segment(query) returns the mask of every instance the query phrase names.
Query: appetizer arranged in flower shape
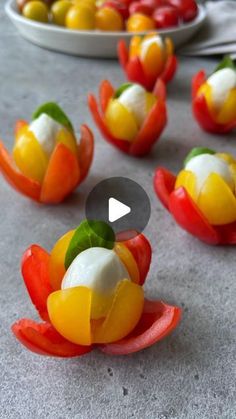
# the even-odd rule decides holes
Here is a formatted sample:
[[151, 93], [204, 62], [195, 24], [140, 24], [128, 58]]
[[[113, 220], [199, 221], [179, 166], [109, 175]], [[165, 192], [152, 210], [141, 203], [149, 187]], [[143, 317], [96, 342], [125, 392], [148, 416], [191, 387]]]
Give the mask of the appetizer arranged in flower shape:
[[176, 177], [164, 168], [157, 168], [154, 179], [154, 185], [157, 195], [163, 204], [171, 213], [178, 224], [187, 231], [208, 244], [228, 244], [232, 245], [236, 244], [236, 161], [232, 155], [224, 153], [216, 153], [215, 151], [205, 148], [194, 148], [185, 159], [184, 168]]
[[167, 122], [167, 114], [165, 100], [165, 86], [160, 79], [155, 87], [153, 93], [146, 91], [141, 85], [129, 83], [123, 84], [115, 91], [112, 85], [106, 80], [101, 83], [99, 95], [101, 111], [99, 107], [94, 95], [89, 95], [88, 101], [89, 107], [95, 122], [106, 140], [110, 143], [124, 152], [136, 156], [142, 156], [149, 153], [155, 142], [157, 142]]
[[16, 123], [15, 136], [15, 145], [14, 145], [12, 157], [1, 142], [0, 145], [0, 170], [6, 179], [15, 189], [34, 200], [43, 203], [59, 203], [69, 195], [86, 177], [90, 168], [93, 156], [94, 141], [92, 133], [86, 125], [81, 125], [81, 140], [77, 143], [73, 127], [68, 118], [58, 105], [54, 103], [46, 103], [39, 108], [33, 115], [33, 120], [29, 125], [24, 121], [19, 121]]
[[143, 37], [137, 36], [132, 37], [128, 50], [124, 41], [122, 39], [118, 45], [118, 54], [120, 63], [123, 68], [128, 80], [138, 83], [145, 87], [148, 90], [152, 90], [154, 87], [158, 79], [160, 78], [166, 83], [173, 79], [177, 66], [177, 59], [173, 51], [173, 44], [170, 38], [166, 38], [163, 40], [156, 32]]
[[206, 131], [221, 134], [229, 132], [236, 127], [236, 68], [232, 60], [227, 56], [219, 65], [210, 77], [206, 80], [205, 72], [201, 71], [195, 75], [192, 81], [192, 103], [193, 113], [200, 126]]
[[129, 354], [145, 348], [162, 339], [176, 327], [180, 319], [180, 309], [166, 304], [160, 301], [149, 301], [144, 298], [143, 286], [151, 261], [151, 248], [149, 242], [142, 234], [123, 242], [115, 242], [115, 236], [113, 230], [104, 222], [86, 220], [80, 224], [76, 230], [70, 231], [60, 238], [50, 254], [37, 245], [32, 245], [25, 253], [22, 260], [22, 274], [28, 291], [32, 301], [44, 322], [38, 323], [28, 319], [21, 319], [12, 326], [12, 331], [20, 342], [30, 350], [39, 354], [63, 357], [70, 357], [83, 355], [96, 347], [108, 354]]

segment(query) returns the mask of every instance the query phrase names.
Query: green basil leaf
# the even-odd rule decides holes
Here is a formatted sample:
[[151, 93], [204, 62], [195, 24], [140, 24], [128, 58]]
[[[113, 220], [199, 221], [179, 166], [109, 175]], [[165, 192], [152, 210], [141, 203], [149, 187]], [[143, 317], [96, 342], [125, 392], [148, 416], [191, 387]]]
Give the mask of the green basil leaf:
[[225, 56], [223, 59], [218, 65], [215, 69], [213, 73], [214, 73], [225, 68], [230, 68], [234, 70], [236, 70], [236, 67], [234, 62], [231, 58], [230, 56]]
[[52, 102], [48, 102], [40, 106], [33, 114], [33, 120], [38, 118], [42, 113], [46, 114], [56, 121], [57, 122], [69, 129], [69, 130], [73, 132], [74, 131], [72, 123], [62, 109], [56, 103]]
[[187, 164], [192, 158], [202, 154], [215, 154], [215, 151], [208, 148], [202, 147], [195, 147], [197, 148], [193, 148], [187, 156], [184, 161], [184, 166], [185, 168]]
[[89, 248], [94, 247], [101, 247], [109, 249], [113, 249], [115, 241], [115, 234], [112, 228], [106, 223], [102, 221], [88, 220], [84, 220], [78, 227], [75, 232], [70, 242], [65, 258], [65, 268], [67, 269], [79, 253]]
[[133, 83], [132, 83], [126, 82], [128, 83], [123, 83], [116, 91], [114, 95], [114, 98], [119, 98], [123, 92], [133, 85]]

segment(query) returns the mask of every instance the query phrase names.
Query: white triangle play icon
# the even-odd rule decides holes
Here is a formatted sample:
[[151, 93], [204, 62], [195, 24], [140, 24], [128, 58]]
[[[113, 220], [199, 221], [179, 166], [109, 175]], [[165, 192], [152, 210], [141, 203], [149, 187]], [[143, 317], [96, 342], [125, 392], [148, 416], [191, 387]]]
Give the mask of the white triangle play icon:
[[131, 208], [120, 201], [114, 198], [109, 198], [108, 214], [109, 220], [110, 222], [114, 222], [123, 217], [131, 212]]

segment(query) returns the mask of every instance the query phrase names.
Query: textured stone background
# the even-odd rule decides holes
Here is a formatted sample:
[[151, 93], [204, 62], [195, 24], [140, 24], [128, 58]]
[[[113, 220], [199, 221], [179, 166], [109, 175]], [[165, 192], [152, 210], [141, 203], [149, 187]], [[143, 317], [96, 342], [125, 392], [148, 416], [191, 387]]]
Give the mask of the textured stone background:
[[[1, 4], [0, 16], [0, 135], [10, 148], [13, 142], [13, 126], [17, 118], [29, 119], [32, 112], [38, 105], [47, 100], [57, 100], [68, 113], [78, 130], [81, 122], [87, 122], [94, 130], [96, 141], [96, 150], [94, 162], [90, 176], [78, 192], [63, 204], [57, 207], [38, 206], [17, 194], [0, 178], [0, 285], [0, 384], [0, 418], [67, 418], [90, 419], [102, 418], [169, 419], [175, 418], [184, 419], [235, 419], [235, 371], [235, 275], [236, 267], [235, 248], [208, 247], [179, 229], [154, 196], [152, 185], [153, 170], [158, 165], [164, 165], [175, 171], [179, 169], [188, 150], [197, 145], [205, 145], [221, 150], [236, 152], [235, 133], [227, 138], [209, 136], [201, 131], [191, 116], [190, 105], [190, 77], [201, 67], [206, 67], [210, 72], [216, 61], [181, 59], [177, 77], [168, 90], [169, 124], [153, 154], [139, 161], [121, 154], [103, 141], [93, 124], [86, 106], [86, 94], [91, 91], [95, 92], [101, 79], [107, 77], [118, 85], [124, 79], [117, 62], [82, 59], [62, 55], [42, 50], [23, 40], [4, 15]], [[97, 351], [81, 358], [65, 360], [41, 357], [26, 351], [13, 337], [10, 330], [11, 324], [20, 317], [37, 318], [22, 282], [19, 268], [20, 258], [25, 248], [34, 241], [50, 249], [57, 238], [69, 229], [77, 225], [83, 217], [84, 202], [89, 191], [99, 180], [115, 175], [128, 176], [141, 184], [149, 194], [152, 205], [152, 216], [145, 232], [151, 241], [153, 248], [153, 261], [145, 292], [150, 297], [161, 298], [171, 303], [179, 304], [183, 309], [182, 323], [174, 333], [162, 342], [136, 355], [125, 357], [108, 357]]]

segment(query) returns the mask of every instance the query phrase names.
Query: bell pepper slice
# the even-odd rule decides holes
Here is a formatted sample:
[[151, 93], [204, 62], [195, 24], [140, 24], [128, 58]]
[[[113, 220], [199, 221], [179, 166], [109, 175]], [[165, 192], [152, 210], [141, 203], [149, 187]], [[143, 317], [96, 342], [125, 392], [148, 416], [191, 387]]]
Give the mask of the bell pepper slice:
[[117, 50], [120, 64], [124, 71], [125, 71], [127, 63], [129, 58], [129, 54], [128, 49], [124, 40], [120, 40], [118, 43], [118, 45]]
[[154, 86], [153, 91], [152, 93], [159, 99], [163, 100], [164, 102], [166, 99], [166, 87], [162, 79], [160, 78], [158, 78]]
[[66, 339], [76, 344], [89, 346], [91, 343], [91, 328], [90, 324], [92, 296], [92, 290], [86, 287], [79, 286], [56, 291], [50, 294], [47, 301], [48, 312], [50, 320], [55, 329]]
[[154, 188], [157, 195], [164, 206], [168, 211], [169, 209], [169, 198], [171, 193], [174, 189], [176, 178], [171, 172], [163, 168], [158, 168], [155, 173], [154, 178]]
[[172, 55], [168, 57], [165, 67], [160, 77], [165, 83], [167, 83], [172, 80], [174, 76], [177, 69], [178, 63], [177, 57], [174, 55]]
[[120, 140], [112, 136], [107, 127], [104, 118], [100, 113], [98, 107], [97, 101], [93, 95], [89, 95], [88, 98], [88, 104], [93, 117], [95, 122], [99, 128], [102, 134], [107, 141], [112, 144], [119, 148], [122, 151], [128, 153], [130, 145], [127, 141]]
[[145, 300], [143, 313], [138, 324], [132, 333], [127, 337], [119, 341], [105, 345], [101, 345], [100, 348], [104, 353], [111, 355], [124, 355], [134, 353], [149, 347], [162, 339], [173, 331], [177, 326], [181, 317], [181, 309], [174, 306], [168, 305], [161, 301], [153, 301]]
[[192, 199], [196, 202], [197, 197], [196, 178], [196, 177], [193, 172], [187, 170], [183, 170], [178, 174], [175, 185], [175, 189], [176, 189], [182, 186], [183, 187], [184, 187]]
[[94, 138], [92, 133], [90, 129], [86, 125], [82, 125], [81, 128], [81, 137], [80, 142], [78, 146], [78, 158], [80, 171], [80, 175], [79, 184], [86, 178], [90, 169], [93, 160], [94, 150]]
[[140, 319], [143, 309], [143, 304], [144, 300], [142, 287], [128, 280], [124, 280], [119, 283], [110, 309], [103, 323], [94, 328], [93, 333], [93, 343], [107, 343], [116, 341], [124, 337], [134, 329]]
[[51, 252], [49, 264], [50, 283], [53, 291], [55, 291], [61, 289], [61, 283], [64, 276], [66, 272], [65, 263], [65, 256], [68, 249], [69, 244], [74, 234], [75, 230], [71, 230], [61, 237], [56, 243], [53, 248]]
[[136, 56], [132, 57], [132, 59], [131, 57], [126, 66], [126, 70], [127, 76], [129, 80], [140, 84], [146, 88], [148, 90], [152, 88], [152, 85], [151, 87], [149, 81], [147, 78], [142, 65], [139, 58]]
[[177, 223], [191, 234], [197, 237], [203, 241], [209, 244], [218, 244], [220, 240], [219, 236], [217, 232], [210, 224], [201, 212], [198, 207], [193, 201], [183, 187], [181, 187], [172, 192], [169, 199], [169, 207], [170, 211], [173, 215]]
[[215, 225], [229, 224], [236, 221], [236, 199], [233, 193], [229, 187], [225, 182], [219, 175], [215, 173], [211, 173], [203, 184], [197, 203], [198, 206], [208, 220], [210, 224]]
[[28, 178], [18, 171], [12, 158], [7, 150], [4, 146], [2, 142], [0, 142], [0, 170], [8, 182], [10, 184], [19, 192], [33, 199], [34, 200], [39, 201], [40, 197], [41, 187], [40, 183]]
[[235, 245], [236, 243], [236, 222], [225, 225], [219, 226], [215, 226], [216, 229], [220, 237], [220, 244], [227, 245]]
[[58, 203], [62, 201], [67, 195], [73, 191], [79, 182], [80, 174], [77, 157], [63, 144], [61, 143], [56, 146], [50, 159], [43, 183], [42, 188], [41, 194], [40, 198], [41, 202], [48, 203]]
[[200, 87], [204, 84], [206, 80], [206, 76], [205, 71], [201, 70], [192, 78], [192, 98], [194, 99], [196, 96]]
[[131, 252], [125, 244], [119, 242], [115, 244], [114, 250], [121, 260], [125, 266], [130, 276], [131, 280], [135, 283], [139, 284], [140, 282], [140, 278], [139, 269], [135, 259], [132, 253]]
[[137, 264], [139, 271], [140, 278], [139, 281], [139, 285], [143, 285], [150, 267], [151, 262], [152, 252], [151, 246], [149, 242], [143, 234], [139, 234], [133, 238], [123, 242], [123, 246], [124, 244], [132, 254]]
[[109, 81], [104, 79], [100, 85], [99, 92], [100, 103], [102, 112], [105, 113], [106, 110], [109, 102], [110, 100], [113, 96], [115, 92], [113, 87]]
[[43, 320], [48, 320], [47, 307], [47, 299], [52, 290], [51, 288], [49, 274], [49, 262], [50, 256], [44, 249], [37, 245], [31, 245], [25, 252], [22, 259], [21, 266], [22, 275], [28, 292], [32, 302], [35, 306]]
[[55, 330], [51, 324], [47, 323], [38, 323], [29, 319], [21, 319], [21, 320], [12, 325], [12, 331], [18, 340], [28, 349], [35, 353], [42, 355], [60, 357], [72, 357], [84, 355], [92, 350], [92, 346], [86, 346], [76, 345], [70, 342], [65, 339]]
[[21, 173], [27, 177], [36, 181], [42, 184], [45, 173], [47, 169], [48, 163], [48, 158], [44, 151], [32, 132], [29, 131], [27, 127], [21, 129], [16, 142], [13, 149], [13, 157], [15, 162]]
[[134, 155], [139, 156], [143, 155], [149, 152], [151, 148], [157, 140], [161, 134], [166, 124], [167, 120], [167, 115], [165, 102], [160, 99], [158, 99], [156, 103], [152, 108], [145, 120], [135, 140], [131, 145], [130, 149], [130, 153]]

